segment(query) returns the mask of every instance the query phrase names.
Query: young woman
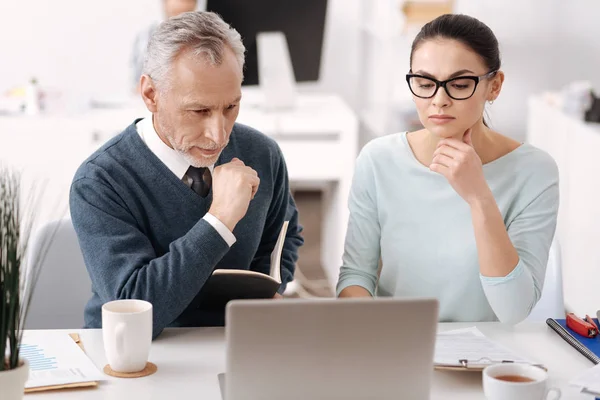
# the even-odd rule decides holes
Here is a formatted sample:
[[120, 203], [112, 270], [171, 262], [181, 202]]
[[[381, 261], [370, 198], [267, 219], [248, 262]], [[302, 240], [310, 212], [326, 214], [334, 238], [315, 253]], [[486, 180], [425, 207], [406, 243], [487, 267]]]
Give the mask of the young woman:
[[[406, 77], [424, 130], [398, 133], [373, 140], [365, 146], [358, 157], [349, 201], [350, 218], [337, 292], [340, 297], [389, 296], [435, 297], [440, 301], [439, 321], [494, 321], [516, 323], [526, 318], [540, 297], [550, 246], [554, 235], [559, 201], [558, 174], [556, 164], [550, 156], [528, 144], [521, 144], [491, 129], [484, 120], [485, 102], [492, 102], [499, 96], [504, 79], [497, 40], [491, 29], [477, 19], [464, 15], [443, 15], [424, 26], [413, 42], [410, 59], [410, 70]], [[378, 276], [380, 258], [383, 266]]]

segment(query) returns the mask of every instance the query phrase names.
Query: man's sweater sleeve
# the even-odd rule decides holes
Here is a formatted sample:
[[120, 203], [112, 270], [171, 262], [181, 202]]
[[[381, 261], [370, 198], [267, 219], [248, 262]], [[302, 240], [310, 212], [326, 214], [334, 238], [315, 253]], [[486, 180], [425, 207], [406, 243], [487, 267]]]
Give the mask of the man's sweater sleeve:
[[99, 180], [83, 177], [73, 181], [70, 193], [70, 209], [72, 219], [94, 290], [104, 302], [121, 299], [139, 299], [149, 301], [153, 306], [153, 337], [159, 336], [162, 330], [179, 316], [199, 292], [216, 265], [229, 250], [229, 246], [214, 228], [204, 219], [199, 220], [184, 236], [172, 242], [167, 253], [158, 257], [149, 239], [142, 231], [125, 203], [114, 189]]
[[288, 174], [283, 155], [277, 146], [276, 165], [271, 169], [274, 176], [274, 190], [265, 225], [259, 246], [250, 267], [251, 270], [268, 274], [270, 270], [270, 259], [271, 253], [274, 248], [284, 221], [289, 221], [287, 232], [282, 253], [281, 268], [281, 275], [282, 283], [278, 293], [283, 293], [288, 282], [293, 280], [296, 263], [298, 259], [298, 249], [303, 245], [304, 241], [301, 235], [302, 228], [298, 220], [298, 211], [290, 191]]

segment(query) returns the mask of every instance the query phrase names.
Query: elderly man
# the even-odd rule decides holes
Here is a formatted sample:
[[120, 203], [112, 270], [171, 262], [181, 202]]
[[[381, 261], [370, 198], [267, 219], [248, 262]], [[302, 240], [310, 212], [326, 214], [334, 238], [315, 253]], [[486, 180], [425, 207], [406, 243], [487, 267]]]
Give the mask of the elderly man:
[[203, 301], [198, 294], [215, 268], [237, 268], [269, 273], [271, 254], [284, 221], [290, 220], [282, 256], [282, 291], [292, 278], [299, 247], [303, 244], [296, 206], [290, 193], [286, 165], [280, 149], [274, 141], [252, 128], [235, 123], [239, 111], [245, 50], [239, 34], [215, 14], [206, 12], [188, 12], [164, 22], [158, 27], [149, 44], [148, 56], [140, 82], [141, 96], [152, 116], [135, 121], [120, 134], [105, 144], [83, 163], [75, 175], [70, 192], [71, 215], [93, 286], [93, 296], [84, 310], [86, 328], [101, 328], [101, 307], [104, 302], [119, 299], [144, 299], [154, 305], [154, 338], [167, 326], [209, 326], [224, 324], [223, 311], [212, 311], [202, 306]]

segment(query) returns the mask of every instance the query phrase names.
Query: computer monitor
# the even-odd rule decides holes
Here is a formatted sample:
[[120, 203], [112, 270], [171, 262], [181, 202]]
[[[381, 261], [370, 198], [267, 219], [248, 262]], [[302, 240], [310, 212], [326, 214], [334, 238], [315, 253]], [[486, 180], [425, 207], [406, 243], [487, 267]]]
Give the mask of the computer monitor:
[[327, 0], [207, 0], [206, 10], [216, 12], [228, 23], [240, 33], [247, 51], [244, 75], [244, 85], [259, 85], [257, 46], [257, 33], [278, 31], [283, 32], [286, 38], [296, 82], [317, 81], [319, 77], [327, 6]]

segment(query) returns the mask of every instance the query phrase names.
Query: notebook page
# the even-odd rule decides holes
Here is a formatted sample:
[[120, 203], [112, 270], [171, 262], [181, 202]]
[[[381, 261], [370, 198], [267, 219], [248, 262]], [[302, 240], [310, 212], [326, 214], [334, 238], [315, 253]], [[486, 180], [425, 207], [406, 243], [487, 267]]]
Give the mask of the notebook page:
[[499, 344], [490, 340], [475, 327], [464, 329], [438, 333], [436, 340], [434, 360], [434, 365], [455, 366], [461, 366], [460, 360], [464, 359], [468, 360], [468, 365], [483, 365], [508, 361], [530, 363], [531, 361], [519, 356], [510, 350]]
[[274, 249], [271, 254], [271, 263], [270, 276], [276, 280], [277, 282], [281, 283], [281, 257], [283, 248], [285, 241], [289, 221], [285, 221], [280, 231], [280, 233]]

